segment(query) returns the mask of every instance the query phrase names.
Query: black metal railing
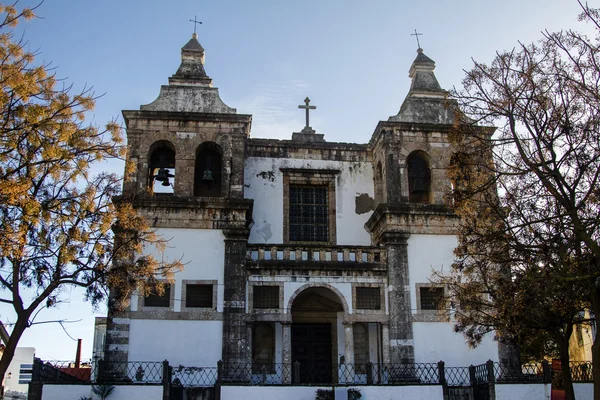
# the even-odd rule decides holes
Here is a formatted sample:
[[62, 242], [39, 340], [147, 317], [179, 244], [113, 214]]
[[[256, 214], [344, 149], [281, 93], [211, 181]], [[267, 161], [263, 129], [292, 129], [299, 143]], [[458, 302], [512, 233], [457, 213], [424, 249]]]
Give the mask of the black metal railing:
[[35, 358], [33, 369], [32, 380], [44, 383], [58, 383], [79, 384], [102, 383], [137, 384], [161, 384], [163, 377], [163, 362], [107, 362], [100, 360], [95, 362], [81, 363], [78, 367], [75, 363], [68, 361], [43, 361]]
[[470, 386], [470, 378], [469, 367], [444, 367], [446, 381], [448, 386]]
[[585, 362], [572, 361], [570, 364], [571, 377], [573, 382], [592, 382], [593, 378], [593, 366], [591, 362]]
[[[451, 388], [468, 387], [491, 383], [551, 383], [553, 373], [556, 378], [562, 373], [558, 370], [552, 371], [547, 361], [537, 364], [511, 364], [488, 361], [487, 363], [468, 367], [446, 367], [443, 362], [435, 363], [385, 363], [307, 365], [297, 361], [293, 363], [266, 363], [224, 364], [220, 362], [215, 367], [169, 366], [168, 361], [158, 362], [131, 361], [127, 362], [106, 362], [102, 361], [82, 363], [77, 366], [74, 362], [60, 361], [43, 361], [35, 358], [33, 368], [32, 381], [43, 383], [78, 384], [102, 383], [107, 384], [154, 384], [171, 385], [177, 387], [210, 387], [220, 384], [261, 385], [334, 385], [342, 386], [357, 385], [444, 385]], [[591, 362], [570, 362], [570, 368], [573, 382], [592, 382], [593, 366]]]
[[218, 377], [218, 367], [188, 367], [179, 365], [181, 366], [172, 367], [170, 372], [171, 374], [171, 382], [173, 386], [194, 387], [208, 387], [213, 386], [217, 383]]

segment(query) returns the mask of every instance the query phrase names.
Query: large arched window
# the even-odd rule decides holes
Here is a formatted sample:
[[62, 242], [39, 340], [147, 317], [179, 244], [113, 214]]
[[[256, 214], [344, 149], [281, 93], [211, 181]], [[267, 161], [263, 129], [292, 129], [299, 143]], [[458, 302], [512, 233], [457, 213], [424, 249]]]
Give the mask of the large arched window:
[[153, 144], [150, 149], [148, 167], [148, 188], [151, 193], [162, 194], [174, 194], [175, 172], [175, 151], [171, 143], [164, 141], [160, 141]]
[[222, 189], [222, 180], [223, 176], [222, 167], [222, 152], [218, 145], [212, 142], [207, 142], [200, 145], [196, 153], [194, 181], [194, 196], [205, 197], [220, 197]]
[[431, 176], [431, 172], [426, 154], [422, 152], [413, 152], [408, 156], [407, 160], [409, 191], [409, 201], [412, 203], [430, 203]]

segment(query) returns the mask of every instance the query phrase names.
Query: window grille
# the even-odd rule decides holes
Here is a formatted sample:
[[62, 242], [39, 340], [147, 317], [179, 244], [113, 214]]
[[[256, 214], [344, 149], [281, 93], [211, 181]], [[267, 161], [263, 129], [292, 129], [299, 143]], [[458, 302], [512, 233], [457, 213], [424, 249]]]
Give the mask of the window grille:
[[213, 284], [186, 284], [186, 300], [185, 306], [189, 308], [213, 308]]
[[328, 188], [325, 186], [312, 186], [290, 185], [289, 190], [289, 219], [290, 221], [289, 234], [290, 241], [320, 242], [327, 242], [329, 237], [328, 214]]
[[170, 298], [171, 284], [164, 284], [164, 290], [162, 295], [158, 295], [155, 291], [153, 291], [147, 295], [144, 299], [144, 307], [170, 307]]
[[377, 310], [381, 310], [381, 295], [379, 287], [356, 287], [356, 309]]
[[253, 286], [253, 308], [266, 309], [275, 309], [279, 308], [279, 286]]
[[443, 298], [444, 292], [443, 287], [420, 287], [420, 294], [421, 310], [437, 310]]

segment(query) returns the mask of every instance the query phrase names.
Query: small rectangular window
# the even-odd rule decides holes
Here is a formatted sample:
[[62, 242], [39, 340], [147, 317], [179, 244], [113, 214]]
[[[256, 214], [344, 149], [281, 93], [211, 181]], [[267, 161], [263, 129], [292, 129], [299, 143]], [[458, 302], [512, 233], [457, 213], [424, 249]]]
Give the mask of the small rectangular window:
[[186, 284], [186, 291], [185, 306], [189, 308], [213, 308], [213, 284]]
[[144, 299], [144, 307], [170, 307], [171, 289], [171, 284], [164, 284], [164, 290], [162, 295], [158, 295], [155, 291], [151, 291]]
[[356, 287], [356, 309], [375, 310], [381, 310], [381, 293], [379, 287]]
[[420, 287], [420, 296], [421, 310], [437, 310], [442, 300], [444, 295], [444, 291], [443, 287]]
[[275, 309], [279, 308], [279, 286], [253, 286], [253, 308], [264, 309]]

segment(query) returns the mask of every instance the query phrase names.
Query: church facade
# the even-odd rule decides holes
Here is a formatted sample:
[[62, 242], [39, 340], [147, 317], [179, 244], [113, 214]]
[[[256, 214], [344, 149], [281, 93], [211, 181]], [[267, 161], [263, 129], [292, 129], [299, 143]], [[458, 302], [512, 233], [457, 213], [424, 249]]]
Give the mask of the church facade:
[[[469, 348], [460, 334], [453, 332], [453, 303], [446, 299], [445, 287], [434, 284], [433, 272], [450, 269], [456, 244], [455, 231], [458, 221], [448, 205], [451, 184], [445, 173], [452, 151], [446, 138], [455, 117], [434, 74], [435, 63], [420, 50], [409, 71], [412, 85], [397, 115], [377, 123], [368, 144], [329, 142], [309, 126], [310, 99], [306, 99], [307, 126], [286, 140], [251, 138], [251, 118], [224, 104], [204, 69], [204, 50], [195, 36], [183, 47], [181, 65], [155, 101], [136, 110], [123, 110], [131, 159], [138, 170], [126, 179], [123, 194], [168, 242], [163, 258], [183, 260], [186, 268], [165, 286], [164, 295], [136, 293], [125, 311], [109, 310], [105, 359], [112, 361], [168, 361], [172, 365], [209, 368], [222, 359], [226, 378], [244, 365], [254, 373], [280, 374], [283, 383], [332, 383], [343, 365], [360, 374], [371, 365], [445, 362], [449, 366], [467, 366], [502, 360], [501, 346], [489, 336], [475, 349]], [[292, 365], [298, 366], [292, 377]]]

